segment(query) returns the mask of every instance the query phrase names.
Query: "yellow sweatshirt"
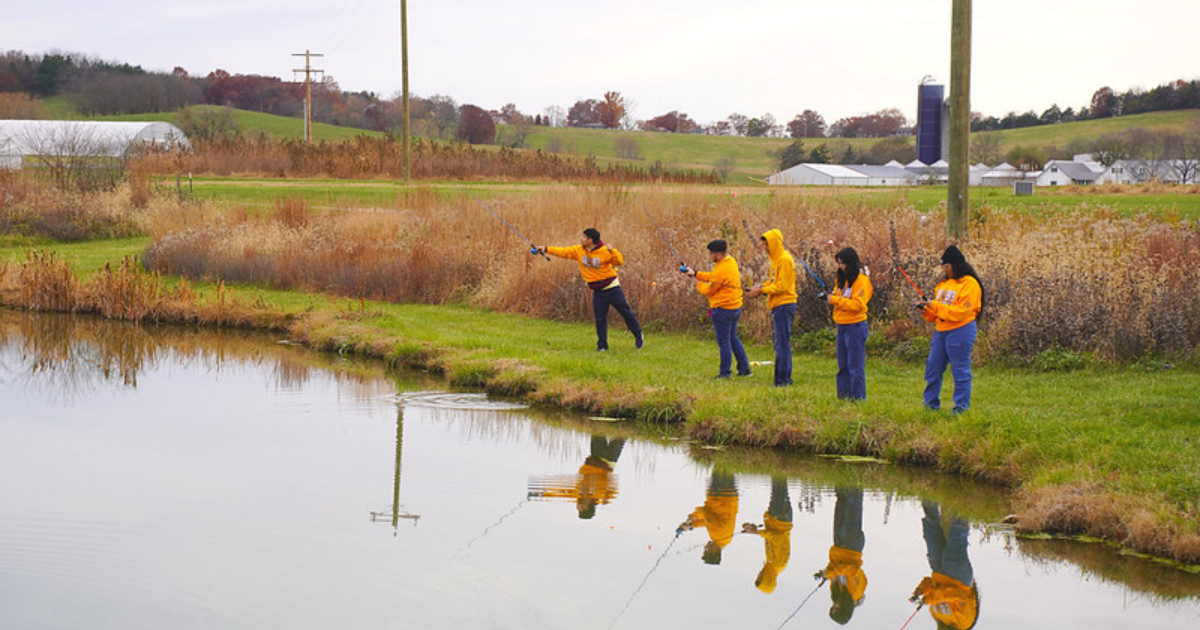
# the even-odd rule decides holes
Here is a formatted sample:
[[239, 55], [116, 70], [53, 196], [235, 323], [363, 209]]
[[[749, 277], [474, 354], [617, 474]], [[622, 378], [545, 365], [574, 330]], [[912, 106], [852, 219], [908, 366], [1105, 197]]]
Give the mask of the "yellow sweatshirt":
[[738, 506], [738, 494], [718, 494], [710, 492], [706, 498], [705, 504], [694, 511], [690, 518], [693, 527], [703, 527], [707, 529], [711, 540], [722, 548], [729, 544], [734, 536]]
[[862, 568], [862, 553], [838, 547], [832, 546], [829, 552], [829, 563], [822, 573], [824, 578], [841, 583], [856, 603], [861, 601], [864, 595], [867, 584], [867, 579]]
[[546, 253], [558, 257], [577, 261], [584, 281], [590, 284], [596, 282], [616, 277], [617, 275], [615, 268], [623, 264], [623, 257], [620, 252], [610, 246], [603, 245], [593, 250], [585, 250], [582, 244], [568, 247], [546, 247]]
[[740, 274], [736, 260], [731, 256], [727, 255], [715, 264], [711, 272], [696, 272], [696, 289], [708, 298], [710, 308], [733, 309], [738, 309], [742, 307], [743, 303]]
[[974, 321], [981, 309], [982, 290], [977, 280], [971, 276], [964, 276], [958, 279], [947, 279], [938, 284], [935, 289], [935, 297], [929, 301], [928, 308], [921, 314], [926, 321], [935, 322], [935, 330], [944, 332], [956, 329]]
[[851, 324], [866, 321], [868, 312], [868, 303], [873, 295], [873, 287], [866, 273], [860, 272], [852, 286], [843, 288], [836, 286], [830, 297], [830, 303], [834, 305], [833, 318], [835, 324]]
[[795, 263], [791, 254], [783, 245], [783, 239], [781, 231], [773, 228], [762, 235], [767, 241], [770, 260], [770, 281], [762, 285], [762, 292], [768, 296], [768, 308], [773, 309], [778, 306], [797, 303]]
[[935, 572], [931, 576], [924, 578], [918, 588], [933, 617], [951, 628], [966, 629], [975, 623], [978, 613], [978, 604], [974, 591], [968, 586], [948, 576]]
[[790, 538], [794, 523], [774, 519], [768, 511], [764, 516], [764, 527], [757, 531], [763, 537], [765, 548], [765, 562], [755, 582], [758, 589], [766, 593], [771, 593], [775, 588], [778, 576], [786, 567], [790, 559]]

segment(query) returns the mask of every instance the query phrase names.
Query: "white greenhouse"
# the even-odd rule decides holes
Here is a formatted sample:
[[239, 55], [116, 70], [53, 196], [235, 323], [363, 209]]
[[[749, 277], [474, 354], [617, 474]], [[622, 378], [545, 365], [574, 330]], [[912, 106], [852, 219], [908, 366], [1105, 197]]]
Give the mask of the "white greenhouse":
[[147, 145], [160, 148], [191, 147], [186, 136], [178, 127], [166, 122], [59, 121], [33, 120], [0, 120], [0, 167], [11, 170], [23, 168], [28, 158], [49, 157], [93, 157], [124, 158], [131, 150]]

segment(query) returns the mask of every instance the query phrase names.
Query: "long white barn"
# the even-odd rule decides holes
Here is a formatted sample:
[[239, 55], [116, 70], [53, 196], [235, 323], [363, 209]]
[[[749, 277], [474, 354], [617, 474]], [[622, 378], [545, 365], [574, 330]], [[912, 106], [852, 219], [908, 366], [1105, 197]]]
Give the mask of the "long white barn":
[[28, 120], [0, 120], [0, 168], [21, 169], [27, 156], [123, 157], [133, 148], [147, 144], [159, 147], [190, 146], [185, 134], [177, 126], [164, 122], [64, 121]]

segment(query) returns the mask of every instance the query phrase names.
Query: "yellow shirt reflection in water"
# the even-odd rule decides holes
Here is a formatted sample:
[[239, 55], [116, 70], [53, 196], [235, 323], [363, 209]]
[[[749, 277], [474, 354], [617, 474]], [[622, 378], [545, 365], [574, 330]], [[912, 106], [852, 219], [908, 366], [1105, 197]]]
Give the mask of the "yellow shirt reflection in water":
[[793, 527], [793, 515], [786, 477], [773, 477], [770, 502], [763, 518], [763, 525], [756, 525], [752, 523], [745, 523], [742, 530], [746, 533], [755, 533], [763, 537], [765, 558], [763, 566], [755, 580], [755, 586], [764, 593], [772, 593], [775, 589], [779, 575], [786, 567], [790, 558], [790, 538]]
[[706, 545], [702, 557], [703, 561], [708, 564], [720, 564], [722, 550], [731, 541], [735, 531], [738, 508], [738, 496], [733, 474], [714, 471], [712, 476], [704, 505], [696, 509], [679, 528], [683, 530], [689, 530], [699, 527], [707, 529], [710, 539]]

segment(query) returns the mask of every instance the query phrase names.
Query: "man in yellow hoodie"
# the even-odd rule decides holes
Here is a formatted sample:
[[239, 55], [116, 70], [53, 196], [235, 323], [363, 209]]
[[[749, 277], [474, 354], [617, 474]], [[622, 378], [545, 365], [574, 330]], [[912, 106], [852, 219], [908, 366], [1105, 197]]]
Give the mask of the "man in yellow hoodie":
[[751, 376], [749, 360], [737, 334], [737, 327], [743, 301], [743, 293], [738, 265], [735, 259], [727, 254], [727, 242], [718, 238], [707, 245], [710, 259], [714, 264], [712, 272], [699, 272], [687, 266], [683, 272], [697, 280], [696, 289], [707, 297], [710, 308], [710, 315], [714, 328], [720, 356], [719, 372], [716, 378], [730, 379], [732, 359], [736, 356], [738, 376]]
[[783, 245], [782, 231], [773, 228], [761, 236], [760, 245], [767, 253], [770, 259], [770, 280], [751, 288], [746, 294], [747, 299], [765, 295], [769, 298], [767, 305], [771, 313], [773, 330], [773, 342], [775, 354], [774, 369], [774, 385], [778, 387], [792, 385], [792, 364], [791, 333], [796, 314], [797, 303], [795, 264], [793, 256]]
[[767, 511], [763, 515], [763, 525], [748, 523], [743, 524], [743, 533], [759, 534], [764, 539], [765, 562], [755, 581], [755, 586], [764, 593], [772, 593], [776, 588], [778, 576], [787, 566], [790, 559], [790, 540], [793, 527], [793, 516], [786, 476], [773, 476], [771, 482], [771, 495]]
[[609, 307], [614, 308], [621, 315], [634, 338], [636, 348], [641, 349], [644, 344], [643, 331], [622, 290], [615, 268], [623, 264], [623, 257], [619, 251], [602, 241], [599, 231], [593, 228], [583, 230], [580, 245], [566, 247], [540, 246], [535, 248], [537, 252], [577, 261], [583, 279], [593, 292], [592, 301], [597, 337], [597, 351], [603, 352], [608, 350], [607, 321]]

